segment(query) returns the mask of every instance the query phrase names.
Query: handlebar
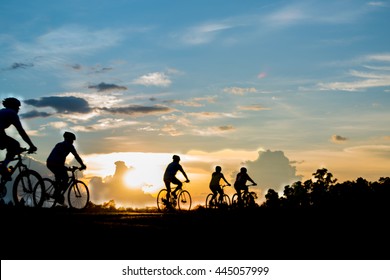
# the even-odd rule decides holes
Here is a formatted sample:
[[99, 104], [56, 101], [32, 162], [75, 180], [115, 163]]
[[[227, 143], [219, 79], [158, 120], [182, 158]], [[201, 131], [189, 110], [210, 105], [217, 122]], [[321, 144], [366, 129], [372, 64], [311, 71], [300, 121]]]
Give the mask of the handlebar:
[[69, 171], [73, 172], [77, 170], [79, 170], [81, 171], [87, 168], [83, 168], [78, 166], [68, 166], [67, 169], [67, 171]]
[[36, 151], [36, 150], [33, 151], [28, 148], [24, 147], [21, 147], [19, 151], [19, 154], [24, 153], [32, 154], [37, 152]]

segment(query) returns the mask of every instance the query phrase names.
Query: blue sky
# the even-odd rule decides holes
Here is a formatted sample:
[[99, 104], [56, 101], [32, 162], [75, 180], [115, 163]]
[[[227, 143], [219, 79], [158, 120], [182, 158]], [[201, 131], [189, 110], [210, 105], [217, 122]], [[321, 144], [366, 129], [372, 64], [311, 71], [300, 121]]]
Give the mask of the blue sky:
[[198, 194], [200, 201], [207, 191], [207, 183], [215, 165], [220, 165], [232, 182], [239, 167], [246, 164], [264, 192], [268, 188], [282, 189], [283, 185], [299, 179], [308, 179], [319, 168], [326, 167], [339, 181], [354, 180], [359, 177], [375, 180], [389, 175], [390, 155], [389, 107], [390, 103], [390, 1], [139, 1], [6, 1], [0, 2], [0, 97], [15, 96], [24, 101], [20, 115], [38, 149], [35, 159], [43, 163], [54, 144], [61, 140], [63, 131], [70, 130], [77, 134], [77, 147], [87, 162], [86, 178], [111, 176], [115, 170], [115, 160], [123, 160], [131, 171], [140, 171], [135, 163], [150, 160], [149, 170], [137, 173], [156, 178], [153, 183], [143, 182], [143, 186], [154, 186], [152, 193], [160, 187], [163, 169], [174, 153], [179, 154], [192, 179], [193, 192]]

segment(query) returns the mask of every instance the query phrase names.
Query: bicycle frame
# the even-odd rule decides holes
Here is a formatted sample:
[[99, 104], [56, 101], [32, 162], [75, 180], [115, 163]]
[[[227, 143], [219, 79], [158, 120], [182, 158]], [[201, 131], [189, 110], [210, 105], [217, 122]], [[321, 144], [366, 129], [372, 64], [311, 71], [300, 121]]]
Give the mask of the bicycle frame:
[[[27, 165], [23, 163], [22, 153], [27, 152], [27, 149], [23, 149], [20, 154], [17, 154], [10, 162], [17, 161], [15, 165], [16, 166], [9, 166], [8, 168], [10, 171], [10, 176], [13, 176], [17, 169], [19, 171], [19, 175], [23, 171], [27, 169], [28, 169]], [[4, 183], [9, 182], [3, 179], [3, 176], [1, 176], [1, 184], [6, 184]], [[4, 161], [0, 161], [1, 165], [3, 162]]]
[[183, 184], [181, 188], [176, 191], [176, 194], [177, 198], [175, 199], [172, 194], [172, 190], [171, 188], [170, 196], [168, 201], [164, 201], [166, 200], [167, 189], [165, 188], [161, 189], [158, 194], [157, 197], [157, 206], [159, 211], [163, 211], [176, 209], [181, 210], [191, 210], [192, 200], [190, 193], [186, 190], [184, 188], [185, 182], [182, 182]]
[[[254, 191], [250, 191], [249, 188], [249, 187], [257, 185], [258, 184], [248, 184], [250, 185], [246, 185], [246, 187], [244, 190], [240, 190], [240, 199], [242, 204], [241, 206], [245, 208], [246, 207], [252, 207], [257, 206], [255, 199], [257, 199], [257, 195]], [[236, 207], [240, 207], [239, 203], [237, 202], [239, 201], [237, 192], [233, 195], [232, 202], [232, 206]]]
[[230, 185], [221, 185], [222, 192], [220, 194], [219, 191], [213, 199], [212, 198], [214, 195], [214, 193], [212, 192], [207, 195], [206, 200], [206, 208], [219, 208], [227, 206], [230, 206], [230, 197], [225, 193], [224, 188]]
[[[67, 167], [68, 174], [68, 180], [65, 187], [60, 190], [60, 195], [65, 196], [67, 193], [67, 203], [70, 208], [77, 209], [83, 209], [87, 207], [89, 202], [89, 190], [86, 184], [82, 181], [77, 179], [76, 172], [77, 170], [81, 170], [78, 166]], [[43, 181], [45, 186], [43, 192], [35, 191], [34, 189], [34, 199], [40, 202], [40, 206], [47, 208], [51, 208], [55, 207], [58, 203], [56, 195], [56, 189], [60, 187], [56, 181], [48, 178], [44, 178]]]

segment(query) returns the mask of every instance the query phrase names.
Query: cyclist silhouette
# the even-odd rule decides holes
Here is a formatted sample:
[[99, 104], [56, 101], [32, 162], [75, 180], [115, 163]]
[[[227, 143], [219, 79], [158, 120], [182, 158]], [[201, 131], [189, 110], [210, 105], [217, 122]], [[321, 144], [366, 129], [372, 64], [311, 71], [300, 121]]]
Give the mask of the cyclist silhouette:
[[225, 178], [222, 172], [221, 173], [222, 168], [220, 166], [216, 166], [215, 168], [215, 172], [212, 173], [211, 181], [210, 182], [209, 187], [213, 194], [213, 195], [210, 201], [213, 202], [219, 192], [219, 201], [222, 201], [224, 192], [220, 184], [221, 179], [225, 181], [228, 186], [232, 185], [225, 179]]
[[16, 128], [19, 134], [22, 138], [29, 146], [28, 152], [31, 153], [37, 151], [37, 147], [33, 144], [30, 138], [24, 129], [18, 115], [21, 103], [17, 98], [11, 97], [3, 99], [2, 103], [5, 108], [0, 109], [0, 150], [6, 149], [6, 155], [4, 160], [2, 164], [0, 164], [0, 172], [5, 179], [12, 180], [7, 167], [9, 163], [16, 155], [20, 153], [21, 149], [20, 143], [16, 140], [6, 134], [5, 130], [12, 125]]
[[248, 186], [246, 185], [247, 181], [249, 181], [255, 185], [257, 185], [252, 178], [248, 175], [247, 170], [247, 168], [243, 167], [241, 167], [240, 172], [237, 174], [236, 179], [234, 185], [234, 187], [237, 193], [238, 199], [238, 204], [241, 205], [241, 191], [248, 191]]
[[186, 183], [190, 182], [183, 168], [179, 163], [181, 158], [177, 155], [173, 155], [173, 158], [172, 156], [173, 161], [167, 166], [165, 171], [164, 173], [163, 180], [167, 189], [166, 200], [169, 201], [169, 199], [171, 191], [171, 183], [177, 185], [175, 189], [172, 193], [175, 198], [176, 198], [176, 191], [182, 188], [183, 183], [177, 178], [176, 177], [177, 172], [179, 171], [183, 174], [186, 179]]
[[65, 165], [66, 158], [71, 152], [80, 165], [81, 165], [81, 169], [86, 169], [86, 166], [74, 147], [73, 143], [76, 139], [76, 135], [72, 133], [67, 131], [63, 133], [64, 141], [57, 143], [49, 155], [46, 161], [46, 165], [50, 171], [54, 174], [56, 183], [56, 187], [54, 195], [58, 203], [62, 204], [64, 203], [64, 199], [63, 195], [60, 195], [62, 189], [66, 188], [68, 180], [68, 175], [67, 168]]

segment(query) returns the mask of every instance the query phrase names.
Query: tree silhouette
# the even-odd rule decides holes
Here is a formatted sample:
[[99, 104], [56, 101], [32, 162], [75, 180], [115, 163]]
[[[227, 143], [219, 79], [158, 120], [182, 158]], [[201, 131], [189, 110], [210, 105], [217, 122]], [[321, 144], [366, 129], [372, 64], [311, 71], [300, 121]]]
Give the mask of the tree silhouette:
[[337, 183], [337, 179], [333, 178], [333, 174], [329, 172], [326, 168], [322, 168], [313, 173], [313, 180], [308, 180], [303, 183], [299, 181], [284, 187], [283, 196], [279, 197], [279, 194], [273, 189], [269, 189], [265, 196], [266, 200], [261, 206], [264, 208], [313, 208], [324, 209], [347, 208], [353, 209], [374, 208], [379, 208], [390, 207], [387, 201], [390, 194], [390, 177], [381, 177], [377, 182], [370, 182], [360, 176], [356, 181], [346, 181], [341, 183]]

